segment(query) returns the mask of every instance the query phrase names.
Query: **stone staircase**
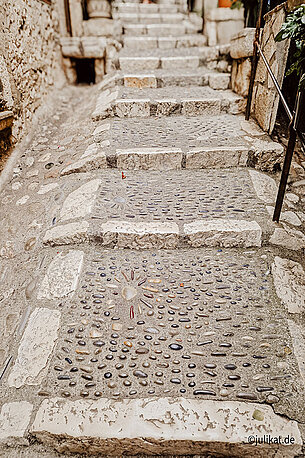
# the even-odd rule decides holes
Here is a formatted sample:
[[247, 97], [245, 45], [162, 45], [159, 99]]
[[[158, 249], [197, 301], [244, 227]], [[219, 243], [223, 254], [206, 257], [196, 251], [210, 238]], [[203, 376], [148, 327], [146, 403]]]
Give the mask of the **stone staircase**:
[[[35, 278], [27, 285], [21, 261], [19, 277], [28, 302], [34, 309], [23, 320], [24, 334], [20, 333], [11, 345], [13, 362], [1, 393], [6, 402], [3, 434], [9, 437], [16, 435], [6, 419], [11, 417], [19, 438], [51, 448], [64, 455], [71, 452], [89, 455], [182, 455], [262, 457], [299, 456], [302, 449], [302, 438], [298, 423], [304, 421], [304, 396], [301, 366], [303, 360], [295, 344], [295, 324], [287, 312], [300, 313], [303, 300], [298, 292], [298, 279], [283, 273], [283, 266], [291, 265], [301, 278], [302, 265], [288, 259], [287, 248], [295, 251], [295, 258], [305, 242], [301, 232], [285, 225], [274, 227], [270, 214], [276, 198], [277, 186], [273, 178], [248, 166], [265, 161], [268, 154], [282, 154], [281, 146], [274, 143], [253, 121], [245, 122], [243, 113], [245, 101], [230, 90], [230, 65], [227, 57], [228, 47], [207, 47], [204, 35], [198, 34], [184, 13], [185, 5], [173, 0], [162, 0], [158, 4], [116, 3], [115, 10], [124, 27], [123, 47], [118, 58], [119, 70], [78, 98], [61, 126], [49, 131], [54, 143], [52, 157], [39, 155], [36, 177], [45, 174], [45, 179], [35, 195], [48, 202], [47, 215], [40, 211], [37, 222], [42, 234], [39, 248], [32, 251], [32, 257], [39, 267]], [[27, 200], [16, 185], [19, 231], [34, 217], [22, 206]], [[290, 445], [251, 442], [266, 435], [294, 437]], [[285, 201], [284, 214], [294, 206], [292, 200]]]

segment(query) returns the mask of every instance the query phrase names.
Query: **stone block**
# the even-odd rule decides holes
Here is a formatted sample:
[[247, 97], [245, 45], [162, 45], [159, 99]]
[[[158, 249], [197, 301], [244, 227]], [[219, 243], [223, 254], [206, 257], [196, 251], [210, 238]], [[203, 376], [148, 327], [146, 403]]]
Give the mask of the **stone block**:
[[97, 191], [102, 181], [98, 179], [94, 179], [84, 184], [68, 195], [65, 200], [61, 209], [60, 214], [60, 221], [65, 221], [77, 218], [83, 218], [87, 216], [92, 210], [94, 204]]
[[249, 85], [251, 72], [251, 60], [252, 59], [248, 58], [241, 61], [233, 61], [232, 84], [232, 88], [235, 92], [245, 98], [248, 94]]
[[156, 106], [156, 116], [169, 116], [173, 114], [177, 114], [180, 113], [181, 109], [181, 105], [182, 104], [178, 103], [176, 99], [157, 99], [155, 100]]
[[115, 112], [116, 116], [121, 117], [150, 117], [150, 99], [118, 99], [115, 103]]
[[[136, 455], [140, 449], [143, 455], [176, 455], [178, 451], [182, 455], [248, 456], [254, 456], [268, 458], [276, 454], [288, 457], [296, 456], [302, 452], [302, 438], [297, 422], [276, 414], [271, 406], [260, 403], [203, 399], [189, 399], [181, 397], [167, 398], [147, 398], [117, 400], [104, 398], [95, 400], [87, 399], [69, 400], [61, 398], [45, 399], [40, 406], [30, 431], [32, 436], [44, 445], [50, 446], [62, 453], [72, 452], [91, 454], [98, 452], [103, 455], [121, 455], [128, 450], [129, 455]], [[261, 437], [262, 427], [265, 435], [273, 437], [283, 436], [283, 432], [296, 440], [292, 445], [260, 443], [259, 448], [247, 441], [250, 432], [253, 437]], [[253, 414], [256, 409], [263, 413], [264, 422], [255, 419]]]
[[231, 38], [230, 54], [233, 59], [238, 59], [245, 58], [253, 56], [253, 44], [255, 36], [255, 28], [245, 28]]
[[256, 193], [259, 199], [263, 201], [266, 204], [275, 204], [278, 188], [278, 187], [274, 179], [267, 175], [257, 171], [253, 170], [249, 170], [249, 174], [254, 187]]
[[28, 323], [21, 340], [18, 350], [18, 354], [13, 367], [8, 378], [8, 386], [11, 387], [19, 388], [25, 385], [39, 385], [46, 374], [48, 360], [53, 350], [56, 339], [57, 341], [61, 314], [58, 310], [53, 310], [46, 308], [36, 308], [32, 313], [29, 319]]
[[219, 115], [221, 111], [221, 98], [201, 98], [203, 99], [197, 98], [199, 99], [185, 99], [181, 100], [182, 106], [182, 114], [188, 116], [196, 116], [204, 114], [215, 115]]
[[0, 443], [7, 445], [16, 446], [16, 444], [24, 445], [28, 445], [28, 440], [24, 438], [27, 429], [30, 423], [32, 411], [33, 411], [33, 405], [26, 401], [20, 401], [18, 402], [12, 402], [3, 404], [1, 409], [0, 418]]
[[121, 70], [126, 71], [132, 71], [153, 70], [158, 68], [160, 63], [160, 61], [158, 57], [120, 57], [119, 60]]
[[139, 74], [141, 75], [124, 75], [124, 86], [127, 87], [135, 87], [140, 89], [147, 88], [157, 88], [157, 79], [155, 75], [145, 75]]
[[161, 67], [164, 69], [170, 69], [189, 68], [198, 68], [199, 66], [199, 57], [197, 56], [177, 56], [175, 57], [162, 57], [161, 60]]
[[11, 127], [13, 123], [13, 116], [14, 116], [12, 111], [2, 111], [4, 112], [0, 112], [0, 131], [5, 129]]
[[230, 82], [230, 74], [220, 73], [214, 73], [209, 75], [208, 79], [209, 83], [209, 85], [212, 89], [221, 90], [225, 90], [229, 88]]
[[107, 168], [107, 161], [105, 153], [101, 151], [101, 153], [94, 155], [89, 156], [79, 160], [69, 165], [62, 170], [60, 174], [62, 176], [69, 175], [73, 173], [82, 173], [89, 172], [94, 170]]
[[156, 49], [158, 46], [158, 41], [156, 37], [149, 37], [143, 36], [145, 37], [124, 36], [124, 46], [125, 48], [129, 48], [137, 50]]
[[182, 24], [175, 25], [171, 24], [148, 24], [147, 27], [147, 35], [156, 37], [163, 36], [175, 36], [184, 35], [185, 33], [185, 26]]
[[148, 34], [147, 33], [147, 29], [145, 25], [143, 24], [125, 24], [124, 27], [124, 32], [125, 36], [129, 36], [136, 37], [140, 36]]
[[174, 248], [177, 246], [179, 238], [179, 229], [177, 223], [161, 222], [152, 222], [152, 223], [116, 221], [109, 221], [99, 226], [99, 233], [98, 237], [101, 241], [102, 245], [107, 246], [111, 246], [114, 244], [119, 248], [144, 249], [169, 249]]
[[88, 236], [87, 236], [89, 225], [87, 221], [76, 222], [72, 222], [64, 225], [56, 226], [46, 231], [45, 235], [43, 239], [43, 244], [53, 246], [63, 245], [78, 244], [82, 243], [88, 240]]
[[121, 150], [117, 150], [117, 168], [125, 170], [158, 170], [162, 171], [167, 170], [176, 170], [181, 169], [182, 157], [182, 149], [152, 148], [133, 148], [135, 149]]
[[158, 47], [161, 49], [172, 49], [176, 47], [177, 41], [180, 38], [172, 37], [159, 37], [158, 40]]
[[283, 228], [276, 228], [273, 234], [270, 239], [270, 243], [290, 250], [297, 251], [301, 251], [305, 249], [305, 235], [300, 231], [291, 228], [283, 224]]
[[209, 246], [214, 247], [216, 246], [229, 248], [230, 247], [261, 247], [261, 240], [262, 230], [256, 221], [234, 220], [220, 219], [209, 220], [203, 221], [199, 220], [188, 224], [184, 224], [184, 232], [190, 246], [195, 247]]
[[242, 159], [248, 156], [248, 152], [249, 148], [241, 147], [217, 147], [213, 148], [209, 147], [203, 148], [195, 148], [191, 150], [186, 153], [186, 160], [185, 165], [187, 169], [195, 169], [216, 168], [231, 167], [244, 166], [247, 161]]
[[92, 18], [83, 22], [84, 36], [89, 37], [87, 36], [94, 37], [104, 37], [115, 38], [113, 37], [119, 38], [122, 32], [122, 28], [120, 22], [112, 19], [106, 18]]
[[42, 282], [37, 295], [37, 299], [45, 299], [54, 300], [68, 296], [72, 297], [77, 285], [78, 279], [83, 263], [83, 252], [79, 250], [71, 250], [66, 254], [58, 253], [52, 261]]
[[276, 256], [272, 265], [272, 271], [276, 292], [289, 313], [299, 313], [303, 314], [305, 310], [305, 273], [303, 267], [298, 263], [289, 259], [284, 259]]

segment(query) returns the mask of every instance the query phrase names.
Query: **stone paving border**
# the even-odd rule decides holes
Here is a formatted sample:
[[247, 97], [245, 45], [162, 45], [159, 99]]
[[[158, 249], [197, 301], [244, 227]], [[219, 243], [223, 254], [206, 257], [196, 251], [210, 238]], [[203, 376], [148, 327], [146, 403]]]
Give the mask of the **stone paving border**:
[[[232, 456], [255, 457], [293, 457], [302, 451], [302, 441], [297, 422], [289, 420], [275, 414], [270, 406], [232, 401], [193, 400], [182, 398], [141, 399], [116, 401], [107, 399], [100, 399], [96, 401], [84, 400], [70, 401], [58, 398], [52, 398], [42, 402], [30, 431], [31, 435], [44, 444], [51, 446], [60, 452], [99, 453], [110, 455], [139, 453], [156, 454], [175, 454], [178, 447], [180, 454], [224, 453]], [[256, 437], [263, 438], [265, 434], [274, 437], [290, 435], [293, 439], [293, 445], [273, 445], [261, 444], [257, 446], [247, 443]]]
[[20, 402], [13, 402], [4, 404], [1, 409], [0, 418], [0, 444], [14, 445], [19, 444], [24, 445], [28, 445], [28, 440], [24, 436], [30, 422], [31, 416], [33, 409], [33, 405], [26, 401], [22, 401]]
[[275, 288], [278, 296], [282, 301], [289, 313], [305, 313], [305, 273], [303, 267], [298, 263], [288, 259], [283, 259], [277, 256], [276, 256], [272, 265], [272, 273], [273, 275]]

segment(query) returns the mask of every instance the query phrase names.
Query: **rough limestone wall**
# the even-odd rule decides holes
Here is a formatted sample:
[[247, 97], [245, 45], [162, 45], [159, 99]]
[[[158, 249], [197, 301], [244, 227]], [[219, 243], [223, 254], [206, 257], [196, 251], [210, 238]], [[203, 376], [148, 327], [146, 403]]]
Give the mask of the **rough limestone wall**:
[[61, 68], [61, 59], [58, 34], [58, 15], [54, 7], [40, 0], [4, 0], [0, 9], [0, 59], [3, 68], [6, 67], [7, 71], [0, 72], [0, 79], [4, 81], [7, 93], [11, 92], [12, 97], [8, 101], [9, 108], [13, 109], [15, 117], [13, 129], [13, 134], [16, 139], [20, 139], [21, 135], [25, 133], [36, 110], [43, 102], [45, 97], [55, 85], [60, 86], [65, 82]]
[[[285, 2], [265, 15], [265, 24], [261, 40], [261, 46], [263, 51], [276, 78], [281, 86], [283, 82], [289, 49], [289, 39], [278, 43], [275, 42], [274, 38], [280, 30], [281, 26], [285, 19], [287, 6]], [[265, 132], [271, 133], [274, 127], [279, 103], [279, 98], [274, 85], [260, 56], [258, 64], [255, 81], [253, 96], [252, 110], [256, 119]]]

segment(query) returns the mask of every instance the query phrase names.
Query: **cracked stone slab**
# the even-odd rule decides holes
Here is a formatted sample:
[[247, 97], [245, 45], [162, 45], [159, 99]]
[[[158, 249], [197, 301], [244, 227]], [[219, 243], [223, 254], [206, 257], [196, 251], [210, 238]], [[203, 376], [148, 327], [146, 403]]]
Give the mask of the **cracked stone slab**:
[[174, 149], [168, 148], [136, 148], [132, 149], [121, 149], [116, 151], [117, 157], [117, 168], [121, 169], [132, 170], [174, 170], [181, 169], [182, 159], [182, 150], [178, 148]]
[[300, 325], [291, 320], [288, 320], [288, 323], [291, 335], [296, 359], [299, 367], [300, 373], [303, 379], [303, 383], [305, 386], [305, 337], [304, 328]]
[[188, 239], [189, 243], [192, 247], [210, 246], [231, 247], [260, 247], [261, 243], [262, 229], [256, 221], [235, 220], [217, 219], [213, 220], [205, 221], [196, 221], [184, 225], [184, 232]]
[[63, 204], [62, 208], [60, 212], [60, 220], [65, 221], [77, 218], [83, 218], [87, 216], [91, 212], [94, 205], [96, 194], [101, 182], [102, 181], [98, 179], [94, 179], [84, 184], [68, 195]]
[[194, 148], [191, 150], [186, 152], [186, 156], [185, 165], [186, 169], [195, 169], [218, 168], [229, 167], [246, 166], [247, 158], [248, 158], [249, 148], [241, 146], [232, 147], [226, 146], [228, 147], [212, 147]]
[[61, 253], [57, 254], [49, 266], [46, 274], [42, 282], [37, 295], [37, 299], [55, 299], [62, 298], [66, 296], [72, 296], [77, 286], [78, 279], [82, 266], [84, 253], [79, 250], [70, 250], [67, 254]]
[[103, 152], [99, 153], [99, 154], [86, 157], [75, 162], [71, 164], [64, 168], [60, 174], [62, 176], [69, 175], [73, 173], [79, 173], [92, 171], [94, 170], [107, 168], [107, 163], [106, 154]]
[[16, 444], [27, 445], [28, 441], [24, 437], [26, 431], [29, 425], [33, 409], [33, 405], [26, 401], [22, 401], [18, 402], [12, 402], [3, 404], [1, 409], [0, 418], [0, 444], [14, 445]]
[[279, 257], [275, 257], [272, 267], [272, 273], [273, 275], [275, 288], [278, 296], [282, 301], [289, 313], [303, 313], [305, 309], [305, 273], [303, 267], [298, 263], [288, 259], [284, 259]]
[[102, 245], [107, 246], [115, 244], [120, 248], [134, 248], [138, 249], [157, 248], [174, 248], [177, 246], [179, 237], [179, 228], [176, 223], [164, 222], [146, 222], [148, 223], [138, 222], [133, 223], [126, 221], [109, 221], [100, 225], [97, 237], [102, 240]]
[[[43, 400], [31, 428], [31, 434], [44, 444], [54, 447], [60, 452], [66, 451], [84, 453], [100, 452], [109, 455], [142, 453], [155, 454], [175, 454], [178, 446], [180, 454], [201, 454], [205, 451], [211, 453], [224, 453], [231, 456], [260, 457], [287, 457], [296, 456], [302, 450], [302, 441], [297, 422], [276, 415], [270, 406], [229, 401], [195, 400], [180, 398], [139, 399], [118, 401], [106, 399], [100, 399], [96, 401], [84, 400], [71, 401], [58, 398]], [[292, 445], [275, 445], [261, 444], [257, 447], [248, 443], [248, 436], [283, 436], [283, 432], [295, 439]]]
[[61, 245], [65, 245], [82, 243], [88, 240], [89, 221], [77, 221], [75, 222], [71, 222], [63, 225], [59, 225], [47, 230], [43, 238], [43, 244], [52, 246]]
[[19, 388], [25, 385], [39, 385], [43, 378], [47, 369], [47, 363], [54, 347], [55, 341], [57, 340], [61, 314], [59, 311], [46, 308], [36, 308], [32, 313], [30, 317], [19, 346], [17, 358], [11, 371], [8, 378], [8, 386]]
[[276, 228], [273, 234], [270, 239], [270, 243], [274, 245], [280, 246], [284, 248], [290, 249], [295, 251], [299, 251], [305, 249], [305, 235], [300, 231], [291, 228], [284, 224], [282, 228], [280, 227]]
[[278, 188], [275, 180], [271, 177], [267, 175], [257, 171], [253, 170], [249, 170], [249, 172], [254, 188], [259, 199], [261, 199], [264, 203], [269, 204], [274, 204], [276, 200], [277, 192]]

